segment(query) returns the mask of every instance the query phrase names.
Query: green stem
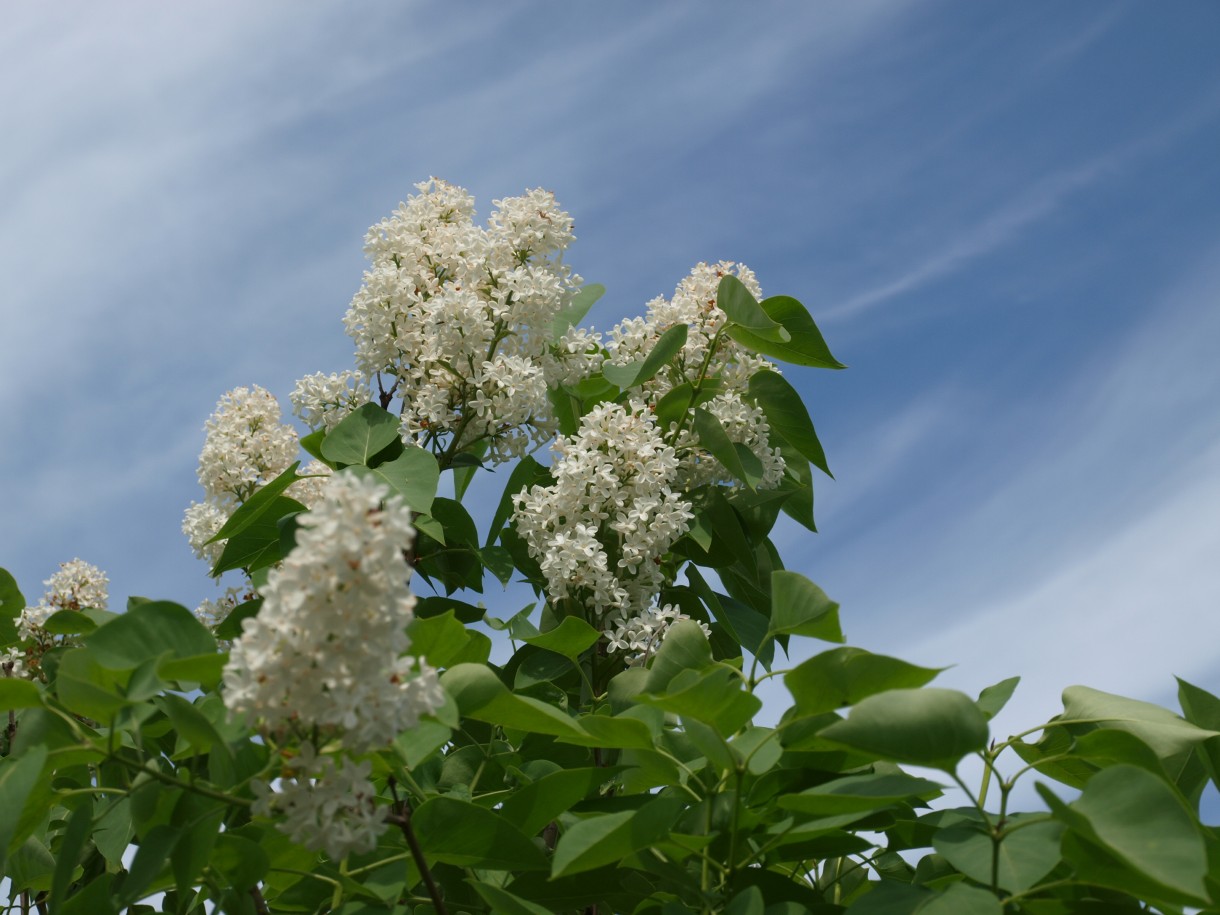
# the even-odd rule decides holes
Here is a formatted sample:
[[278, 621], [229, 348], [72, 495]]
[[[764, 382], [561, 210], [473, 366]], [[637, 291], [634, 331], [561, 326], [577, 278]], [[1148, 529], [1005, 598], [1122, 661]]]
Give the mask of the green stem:
[[714, 335], [700, 367], [697, 379], [692, 385], [692, 389], [687, 406], [678, 422], [670, 435], [670, 443], [676, 442], [691, 413], [692, 408], [696, 399], [701, 392], [713, 356], [719, 345], [724, 333], [727, 322]]
[[110, 755], [108, 759], [115, 761], [128, 770], [137, 774], [143, 773], [154, 779], [166, 784], [232, 805], [248, 808], [252, 806], [252, 801], [211, 790], [166, 774], [157, 769], [139, 765], [116, 755]]

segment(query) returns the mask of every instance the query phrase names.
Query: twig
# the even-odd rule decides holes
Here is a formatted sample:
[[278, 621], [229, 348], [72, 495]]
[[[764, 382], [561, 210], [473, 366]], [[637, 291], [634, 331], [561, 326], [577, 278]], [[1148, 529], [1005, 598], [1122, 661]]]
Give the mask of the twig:
[[435, 882], [410, 822], [412, 811], [409, 801], [400, 800], [395, 780], [391, 778], [388, 783], [394, 799], [394, 811], [389, 820], [399, 826], [407, 842], [413, 857], [426, 885], [434, 907], [439, 915], [448, 915], [441, 891]]
[[271, 915], [268, 905], [260, 890], [259, 886], [255, 884], [248, 891], [253, 901], [256, 912], [260, 915]]

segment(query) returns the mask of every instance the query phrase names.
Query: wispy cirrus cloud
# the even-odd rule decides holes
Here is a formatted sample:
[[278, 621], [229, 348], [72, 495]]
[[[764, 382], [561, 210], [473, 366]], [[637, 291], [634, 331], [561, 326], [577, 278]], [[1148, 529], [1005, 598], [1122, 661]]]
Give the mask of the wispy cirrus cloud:
[[826, 308], [819, 317], [826, 323], [843, 322], [955, 272], [998, 249], [1015, 242], [1030, 228], [1068, 206], [1077, 196], [1109, 180], [1122, 177], [1147, 158], [1170, 146], [1220, 112], [1220, 91], [1206, 94], [1186, 111], [1134, 140], [1089, 159], [1080, 165], [1059, 169], [1028, 184], [1005, 202], [964, 225], [955, 226], [953, 235], [926, 252], [921, 258], [892, 277]]

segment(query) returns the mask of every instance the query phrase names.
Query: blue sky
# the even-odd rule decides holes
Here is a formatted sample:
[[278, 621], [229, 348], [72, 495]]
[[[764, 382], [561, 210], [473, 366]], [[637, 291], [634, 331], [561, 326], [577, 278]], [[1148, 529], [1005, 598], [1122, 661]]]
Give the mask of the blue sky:
[[671, 289], [697, 260], [738, 259], [754, 267], [766, 292], [802, 298], [849, 371], [788, 371], [807, 398], [838, 479], [820, 484], [816, 538], [781, 529], [787, 560], [839, 599], [851, 643], [951, 669], [943, 682], [973, 691], [1015, 673], [1026, 680], [998, 729], [1028, 727], [1056, 712], [1060, 689], [1075, 682], [1169, 704], [1176, 674], [1220, 692], [1220, 138], [1220, 4], [884, 2], [847, 3], [479, 3], [22, 5], [9, 10], [0, 37], [0, 559], [34, 600], [58, 562], [79, 556], [108, 570], [115, 598], [134, 593], [194, 602], [214, 591], [179, 533], [182, 508], [198, 493], [194, 475], [203, 422], [224, 390], [257, 382], [286, 400], [296, 377], [348, 367], [351, 350], [339, 321], [363, 271], [362, 234], [430, 174], [468, 186], [486, 214], [493, 199], [543, 185], [574, 215], [579, 239], [567, 259], [585, 277], [610, 288], [590, 320], [602, 328]]

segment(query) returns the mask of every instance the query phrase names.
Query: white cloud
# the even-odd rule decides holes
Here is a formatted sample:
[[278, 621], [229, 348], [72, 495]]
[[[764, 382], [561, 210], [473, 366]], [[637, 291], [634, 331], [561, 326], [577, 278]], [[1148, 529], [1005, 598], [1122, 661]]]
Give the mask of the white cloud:
[[1093, 157], [1079, 165], [1057, 170], [1027, 185], [1005, 202], [966, 225], [955, 227], [951, 237], [939, 240], [915, 262], [891, 278], [855, 294], [819, 313], [819, 321], [826, 324], [845, 321], [959, 270], [978, 259], [1019, 239], [1027, 229], [1062, 209], [1079, 194], [1109, 179], [1122, 176], [1143, 159], [1163, 149], [1212, 118], [1220, 105], [1220, 91], [1207, 93], [1183, 113], [1128, 143]]

